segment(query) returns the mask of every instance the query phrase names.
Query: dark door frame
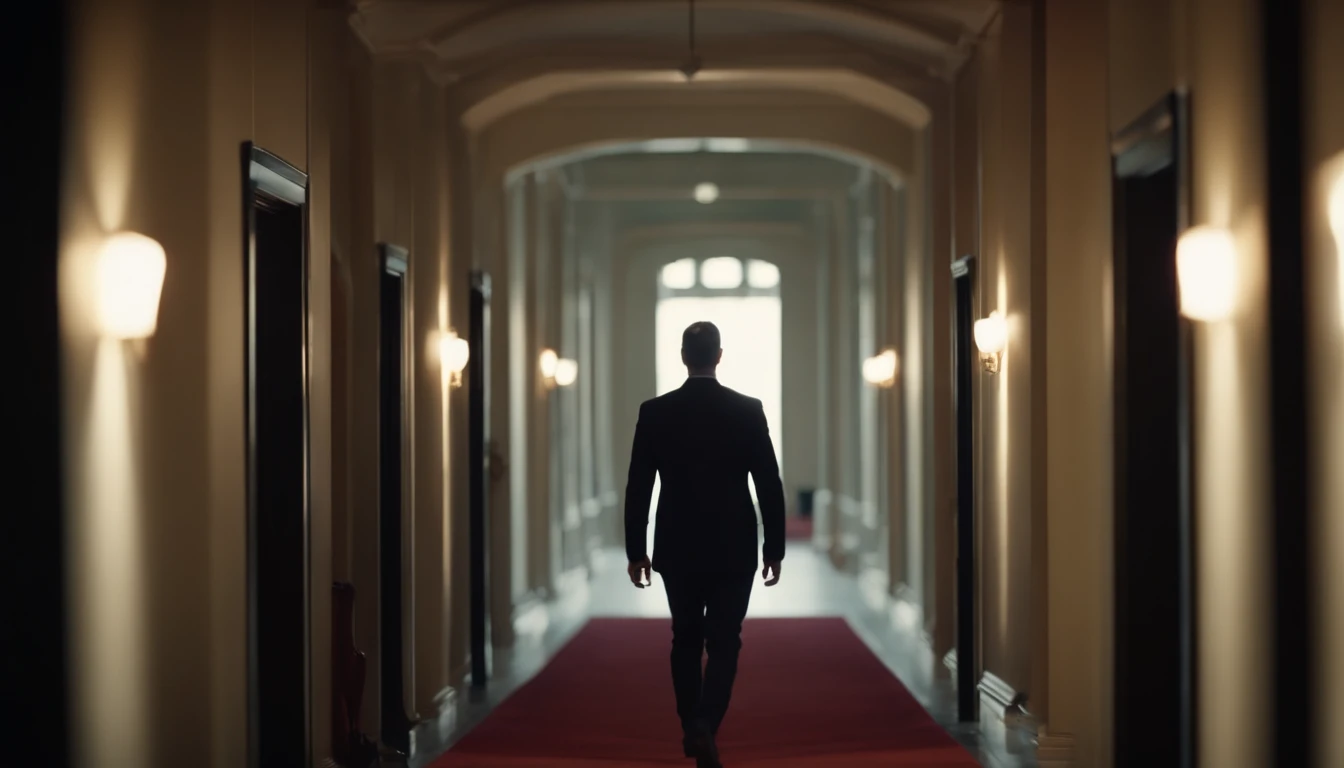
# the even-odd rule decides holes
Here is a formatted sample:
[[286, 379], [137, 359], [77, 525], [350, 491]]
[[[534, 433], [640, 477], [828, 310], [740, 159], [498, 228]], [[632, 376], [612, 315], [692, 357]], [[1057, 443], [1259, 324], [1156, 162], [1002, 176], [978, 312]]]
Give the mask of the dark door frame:
[[[1124, 660], [1132, 639], [1123, 618], [1130, 609], [1123, 605], [1127, 567], [1141, 566], [1124, 547], [1130, 483], [1140, 484], [1146, 481], [1128, 471], [1126, 434], [1132, 408], [1144, 405], [1127, 398], [1127, 381], [1132, 374], [1127, 345], [1129, 321], [1126, 304], [1130, 254], [1122, 224], [1126, 217], [1126, 183], [1172, 168], [1175, 173], [1175, 230], [1168, 255], [1173, 283], [1175, 279], [1175, 238], [1190, 225], [1189, 100], [1185, 94], [1171, 93], [1156, 104], [1133, 123], [1116, 134], [1112, 142], [1114, 243], [1115, 381], [1115, 537], [1116, 619], [1114, 623], [1117, 681], [1144, 673], [1143, 664], [1131, 669]], [[1178, 453], [1177, 502], [1177, 597], [1179, 660], [1179, 713], [1176, 725], [1180, 768], [1193, 768], [1197, 763], [1196, 548], [1195, 490], [1193, 480], [1194, 430], [1192, 322], [1180, 316], [1177, 342], [1176, 445]], [[1129, 727], [1148, 729], [1151, 713], [1128, 710], [1118, 691], [1115, 711], [1117, 732]]]
[[[410, 753], [410, 733], [415, 723], [406, 711], [404, 677], [405, 673], [404, 640], [406, 608], [403, 601], [406, 509], [405, 488], [405, 439], [408, 423], [407, 329], [409, 297], [407, 279], [409, 251], [397, 245], [381, 242], [378, 246], [379, 276], [379, 334], [378, 357], [379, 384], [378, 455], [379, 491], [378, 516], [380, 739], [387, 748], [404, 756]], [[389, 279], [397, 281], [400, 303], [396, 329], [386, 326], [386, 291]], [[389, 360], [387, 350], [390, 330], [395, 330], [398, 353], [395, 361]], [[389, 387], [389, 379], [395, 379], [395, 387]], [[395, 434], [388, 427], [395, 423]], [[390, 362], [395, 370], [387, 370]]]
[[955, 414], [957, 511], [956, 516], [956, 682], [958, 720], [966, 722], [978, 720], [978, 662], [976, 606], [976, 547], [973, 379], [977, 362], [973, 339], [974, 256], [967, 255], [951, 264], [954, 287], [953, 372]]
[[491, 280], [484, 271], [472, 271], [470, 280], [469, 313], [469, 340], [471, 355], [468, 366], [469, 436], [468, 461], [469, 489], [470, 643], [472, 686], [484, 689], [488, 681], [487, 644], [488, 546], [488, 496], [490, 480], [488, 473], [488, 403], [489, 336]]
[[1313, 765], [1318, 758], [1319, 725], [1316, 714], [1320, 686], [1318, 624], [1314, 609], [1319, 591], [1313, 569], [1323, 553], [1312, 545], [1313, 466], [1309, 425], [1312, 421], [1309, 381], [1308, 319], [1313, 297], [1307, 287], [1312, 276], [1306, 257], [1306, 218], [1307, 190], [1305, 105], [1304, 3], [1300, 0], [1260, 0], [1262, 81], [1264, 85], [1264, 118], [1267, 244], [1270, 445], [1268, 449], [1271, 501], [1271, 610], [1264, 618], [1271, 624], [1272, 676], [1274, 682], [1272, 758], [1275, 765]]
[[23, 373], [11, 377], [15, 445], [22, 446], [9, 461], [17, 489], [13, 489], [3, 561], [14, 601], [5, 633], [10, 657], [38, 685], [24, 686], [15, 730], [17, 754], [7, 751], [10, 764], [47, 764], [60, 768], [71, 765], [66, 550], [68, 534], [64, 494], [62, 356], [58, 286], [67, 45], [65, 1], [51, 0], [36, 4], [25, 13], [24, 42], [5, 48], [6, 71], [24, 73], [15, 79], [14, 114], [23, 118], [9, 121], [15, 152], [6, 153], [6, 176], [14, 185], [11, 238], [17, 279], [11, 290], [17, 301], [4, 303], [9, 328], [23, 329], [10, 337]]
[[262, 687], [259, 669], [259, 559], [258, 544], [259, 518], [257, 388], [257, 275], [256, 210], [258, 205], [295, 206], [303, 223], [302, 242], [303, 291], [301, 296], [303, 332], [302, 386], [303, 390], [303, 554], [303, 666], [304, 750], [309, 763], [312, 757], [311, 526], [311, 460], [310, 393], [311, 329], [309, 324], [308, 175], [284, 160], [248, 141], [241, 146], [244, 266], [245, 336], [244, 376], [245, 384], [247, 535], [248, 744], [249, 766], [262, 767], [260, 732]]

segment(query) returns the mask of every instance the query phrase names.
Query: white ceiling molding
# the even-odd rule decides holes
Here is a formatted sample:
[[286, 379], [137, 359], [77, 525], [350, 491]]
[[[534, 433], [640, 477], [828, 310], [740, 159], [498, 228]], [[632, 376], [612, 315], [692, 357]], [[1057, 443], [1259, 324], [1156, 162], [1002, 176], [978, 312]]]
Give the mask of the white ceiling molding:
[[[454, 105], [472, 113], [466, 125], [477, 130], [508, 111], [499, 107], [512, 99], [522, 104], [558, 81], [532, 82], [553, 75], [601, 76], [598, 71], [641, 72], [632, 82], [667, 85], [684, 84], [681, 72], [689, 46], [688, 0], [358, 0], [350, 22], [356, 33], [376, 54], [412, 57], [426, 64], [437, 83], [455, 84]], [[704, 66], [695, 79], [738, 78], [743, 73], [766, 68], [791, 78], [804, 71], [854, 70], [891, 90], [922, 96], [927, 86], [949, 82], [997, 11], [999, 0], [698, 0], [696, 16], [696, 50]], [[871, 86], [860, 88], [869, 98], [860, 102], [872, 106]], [[493, 97], [501, 91], [511, 91], [503, 102]]]
[[924, 128], [932, 117], [929, 108], [908, 93], [867, 76], [846, 69], [824, 70], [781, 70], [706, 70], [693, 83], [686, 83], [673, 71], [630, 71], [558, 72], [541, 75], [501, 90], [467, 109], [462, 118], [462, 125], [470, 132], [477, 133], [510, 114], [569, 93], [639, 87], [692, 91], [720, 89], [756, 89], [770, 91], [807, 91], [840, 96], [912, 128]]
[[[518, 0], [494, 3], [483, 9], [456, 17], [426, 36], [426, 43], [448, 61], [479, 55], [487, 50], [556, 39], [585, 39], [636, 36], [648, 42], [666, 40], [685, 45], [688, 39], [688, 3], [684, 0], [567, 0]], [[958, 44], [963, 29], [935, 16], [919, 16], [900, 4], [889, 4], [884, 7], [836, 0], [701, 0], [696, 9], [697, 37], [707, 43], [717, 39], [759, 38], [784, 33], [814, 30], [892, 47], [921, 60], [934, 60], [945, 55]]]
[[[482, 174], [506, 179], [539, 165], [548, 166], [586, 156], [629, 150], [643, 141], [676, 137], [735, 136], [765, 141], [776, 147], [805, 150], [851, 162], [870, 163], [897, 184], [914, 165], [917, 131], [884, 115], [838, 98], [783, 90], [777, 99], [764, 100], [760, 94], [724, 91], [657, 102], [642, 93], [646, 101], [630, 104], [632, 91], [609, 95], [604, 92], [580, 94], [512, 113], [479, 135]], [[580, 97], [582, 107], [568, 102]]]

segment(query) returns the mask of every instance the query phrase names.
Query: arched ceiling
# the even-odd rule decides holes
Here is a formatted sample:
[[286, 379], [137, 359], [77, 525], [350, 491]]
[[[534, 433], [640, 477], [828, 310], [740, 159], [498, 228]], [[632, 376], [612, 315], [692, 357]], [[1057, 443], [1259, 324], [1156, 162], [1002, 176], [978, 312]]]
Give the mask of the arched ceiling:
[[566, 188], [574, 199], [623, 203], [693, 202], [692, 191], [698, 183], [713, 182], [720, 192], [715, 206], [731, 201], [806, 200], [844, 194], [869, 175], [860, 164], [769, 142], [745, 142], [740, 150], [716, 151], [711, 140], [701, 140], [703, 150], [677, 151], [665, 145], [671, 142], [644, 142], [613, 148], [618, 151], [596, 155], [571, 155], [566, 162], [548, 166], [564, 176]]
[[[633, 86], [655, 88], [687, 87], [680, 71], [691, 58], [689, 0], [359, 0], [350, 23], [374, 52], [420, 59], [440, 81], [451, 86], [451, 96], [470, 130], [477, 131], [508, 114], [569, 91]], [[695, 60], [699, 69], [691, 86], [815, 90], [842, 95], [914, 127], [928, 121], [925, 95], [951, 78], [997, 10], [1000, 0], [696, 0], [695, 7]]]

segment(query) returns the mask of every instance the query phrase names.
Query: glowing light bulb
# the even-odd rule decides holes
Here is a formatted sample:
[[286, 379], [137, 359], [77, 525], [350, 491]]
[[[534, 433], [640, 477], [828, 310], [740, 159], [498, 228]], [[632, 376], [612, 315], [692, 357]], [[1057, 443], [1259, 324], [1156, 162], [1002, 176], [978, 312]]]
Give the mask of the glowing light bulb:
[[993, 355], [1002, 353], [1006, 345], [1007, 330], [1005, 321], [1001, 313], [995, 310], [987, 317], [976, 322], [973, 327], [974, 339], [977, 347], [981, 353]]
[[705, 182], [697, 185], [694, 190], [694, 199], [701, 204], [709, 204], [715, 202], [719, 196], [719, 189], [717, 185], [709, 182]]
[[539, 362], [540, 371], [543, 377], [549, 381], [555, 378], [557, 370], [559, 358], [555, 351], [550, 349], [545, 349], [540, 353]]
[[1236, 243], [1232, 233], [1223, 228], [1205, 225], [1190, 229], [1181, 235], [1177, 247], [1177, 268], [1182, 314], [1191, 319], [1206, 322], [1217, 322], [1227, 319], [1234, 311], [1238, 291], [1238, 264]]
[[461, 376], [470, 359], [470, 346], [466, 339], [459, 337], [455, 332], [450, 330], [441, 337], [439, 343], [439, 350], [441, 363], [451, 376], [450, 383], [455, 387], [461, 385]]
[[557, 386], [562, 387], [567, 387], [572, 385], [576, 381], [577, 375], [577, 363], [573, 359], [562, 358], [557, 361], [554, 375], [554, 379]]
[[97, 262], [97, 305], [100, 325], [107, 336], [120, 339], [143, 339], [151, 336], [156, 332], [159, 306], [166, 272], [166, 257], [164, 249], [156, 240], [138, 233], [124, 232], [109, 237], [100, 250]]
[[888, 349], [865, 360], [863, 364], [863, 376], [865, 381], [872, 386], [887, 387], [893, 386], [898, 366], [898, 360], [895, 350]]
[[1333, 183], [1328, 203], [1328, 213], [1330, 225], [1335, 241], [1337, 290], [1337, 301], [1339, 305], [1339, 322], [1344, 328], [1344, 168], [1341, 168]]

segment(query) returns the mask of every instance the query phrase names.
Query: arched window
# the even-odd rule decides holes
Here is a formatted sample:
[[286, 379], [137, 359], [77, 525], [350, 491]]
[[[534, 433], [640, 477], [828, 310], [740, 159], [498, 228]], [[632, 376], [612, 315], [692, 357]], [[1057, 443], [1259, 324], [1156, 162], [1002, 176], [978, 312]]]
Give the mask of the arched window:
[[744, 260], [731, 256], [716, 256], [703, 259], [686, 258], [665, 264], [659, 272], [658, 299], [693, 297], [708, 298], [721, 297], [779, 297], [780, 270], [774, 263], [757, 259]]

